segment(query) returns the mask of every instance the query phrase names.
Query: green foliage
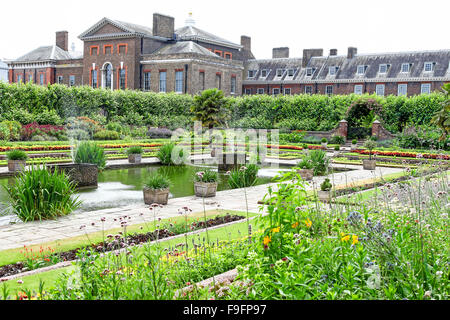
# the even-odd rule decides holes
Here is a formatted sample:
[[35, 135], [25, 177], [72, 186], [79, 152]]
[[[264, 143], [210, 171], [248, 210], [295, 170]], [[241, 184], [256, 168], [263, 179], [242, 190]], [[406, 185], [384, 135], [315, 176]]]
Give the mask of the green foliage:
[[321, 183], [320, 187], [322, 191], [330, 191], [332, 189], [332, 185], [329, 178], [327, 178]]
[[229, 175], [228, 184], [231, 189], [235, 189], [239, 188], [250, 187], [255, 184], [257, 180], [257, 176], [259, 169], [258, 165], [253, 164], [249, 164], [249, 165], [240, 167], [242, 168], [232, 170]]
[[430, 126], [416, 126], [418, 127], [411, 126], [404, 129], [402, 133], [397, 134], [396, 139], [398, 146], [402, 148], [413, 149], [438, 149], [449, 150], [450, 146], [448, 144], [450, 141], [450, 137], [445, 136], [442, 140], [442, 131], [436, 127]]
[[75, 187], [65, 174], [56, 170], [51, 174], [46, 168], [33, 167], [29, 170], [23, 171], [17, 176], [13, 185], [5, 187], [11, 200], [11, 205], [14, 213], [24, 222], [39, 220], [53, 219], [57, 217], [67, 215], [79, 207], [81, 203], [78, 199], [73, 197], [75, 191]]
[[160, 160], [163, 165], [182, 165], [185, 163], [187, 155], [183, 148], [179, 147], [175, 143], [171, 142], [172, 143], [163, 144], [165, 145], [161, 146], [156, 155], [156, 157]]
[[443, 93], [446, 99], [442, 103], [442, 109], [435, 113], [432, 118], [431, 122], [441, 128], [443, 132], [439, 140], [441, 141], [445, 141], [447, 137], [450, 133], [450, 83], [448, 83], [443, 86]]
[[352, 144], [356, 145], [358, 141], [357, 139], [353, 139], [352, 142]]
[[333, 144], [337, 144], [341, 145], [345, 144], [345, 137], [337, 135], [333, 135], [330, 140], [330, 143]]
[[298, 162], [297, 167], [299, 167], [301, 169], [309, 169], [309, 170], [314, 168], [313, 162], [311, 160], [309, 156], [305, 156]]
[[82, 163], [86, 163], [93, 164], [97, 165], [99, 170], [105, 169], [106, 163], [106, 156], [103, 148], [99, 147], [95, 142], [84, 141], [79, 144], [76, 148], [75, 153], [75, 157], [74, 162], [78, 164]]
[[323, 175], [328, 171], [329, 161], [329, 160], [326, 155], [326, 152], [322, 150], [311, 150], [308, 155], [307, 157], [311, 162], [314, 169], [314, 175]]
[[346, 113], [346, 119], [350, 127], [365, 127], [367, 128], [372, 126], [373, 121], [375, 121], [377, 116], [381, 116], [383, 106], [376, 100], [372, 98], [365, 97], [361, 97], [352, 103]]
[[28, 155], [24, 151], [16, 149], [17, 150], [13, 150], [6, 153], [6, 156], [8, 160], [26, 160], [28, 159]]
[[191, 108], [191, 111], [194, 115], [194, 120], [201, 121], [203, 126], [208, 128], [212, 128], [215, 126], [219, 126], [224, 124], [224, 121], [228, 119], [229, 113], [227, 99], [225, 99], [222, 91], [215, 88], [211, 89], [203, 90], [202, 94], [194, 97], [194, 104]]
[[321, 143], [328, 143], [328, 140], [326, 138], [322, 138], [321, 141]]
[[376, 148], [377, 146], [377, 142], [371, 139], [369, 139], [364, 143], [363, 147], [368, 150], [369, 150], [369, 159], [372, 159], [372, 150]]
[[194, 176], [194, 181], [197, 182], [201, 182], [210, 183], [217, 182], [219, 181], [219, 177], [217, 171], [214, 171], [210, 169], [208, 169], [204, 170], [195, 172]]
[[143, 152], [143, 150], [141, 146], [133, 146], [128, 149], [127, 150], [127, 155], [136, 154], [142, 154]]
[[339, 151], [340, 149], [340, 145], [339, 147], [338, 145], [334, 147], [335, 152], [336, 151]]
[[150, 189], [155, 190], [165, 189], [169, 188], [171, 182], [170, 181], [166, 176], [155, 171], [146, 179], [145, 186]]
[[117, 131], [105, 130], [99, 130], [101, 131], [97, 131], [93, 136], [94, 140], [119, 140], [120, 138], [119, 133], [115, 132]]

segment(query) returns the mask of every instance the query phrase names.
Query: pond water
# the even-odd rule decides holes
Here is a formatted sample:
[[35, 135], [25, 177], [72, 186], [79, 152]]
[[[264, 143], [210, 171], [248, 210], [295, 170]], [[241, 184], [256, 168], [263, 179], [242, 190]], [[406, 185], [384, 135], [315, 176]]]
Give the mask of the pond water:
[[[170, 190], [170, 198], [176, 198], [194, 195], [193, 176], [196, 171], [207, 168], [205, 167], [186, 166], [180, 167], [169, 167], [156, 165], [146, 167], [115, 170], [106, 170], [99, 173], [97, 189], [80, 190], [77, 194], [82, 202], [82, 206], [78, 211], [90, 211], [109, 208], [121, 207], [136, 204], [144, 204], [142, 191], [144, 187], [145, 181], [153, 171], [157, 171], [168, 176], [172, 183]], [[6, 208], [8, 201], [8, 196], [3, 186], [14, 183], [14, 178], [4, 178], [0, 180], [0, 216], [7, 214]], [[278, 171], [284, 171], [288, 169], [284, 168], [277, 169], [269, 168], [261, 168], [258, 174], [257, 185], [269, 183]], [[220, 180], [217, 191], [228, 190], [228, 175], [219, 172]], [[217, 170], [217, 166], [212, 168]]]

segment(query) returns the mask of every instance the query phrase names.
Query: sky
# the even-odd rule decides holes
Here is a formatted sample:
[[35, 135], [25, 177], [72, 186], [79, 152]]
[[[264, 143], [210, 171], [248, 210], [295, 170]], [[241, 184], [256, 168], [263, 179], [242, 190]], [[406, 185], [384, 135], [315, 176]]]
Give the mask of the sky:
[[273, 47], [290, 47], [290, 57], [301, 57], [303, 49], [312, 48], [323, 48], [326, 55], [332, 47], [338, 49], [338, 54], [346, 54], [348, 46], [358, 47], [358, 53], [373, 53], [446, 49], [450, 49], [448, 26], [450, 7], [450, 0], [378, 0], [374, 1], [354, 0], [284, 0], [279, 1], [267, 0], [230, 0], [222, 1], [192, 0], [188, 1], [176, 0], [151, 1], [123, 0], [66, 1], [62, 0], [20, 0], [20, 1], [0, 1], [0, 59], [15, 59], [40, 46], [55, 44], [55, 31], [65, 30], [69, 32], [69, 48], [74, 41], [77, 51], [82, 51], [82, 42], [78, 39], [79, 35], [104, 17], [152, 27], [153, 13], [169, 15], [175, 18], [175, 29], [184, 26], [188, 13], [192, 12], [197, 27], [233, 42], [240, 43], [240, 35], [246, 35], [252, 38], [252, 53], [259, 59], [271, 58]]

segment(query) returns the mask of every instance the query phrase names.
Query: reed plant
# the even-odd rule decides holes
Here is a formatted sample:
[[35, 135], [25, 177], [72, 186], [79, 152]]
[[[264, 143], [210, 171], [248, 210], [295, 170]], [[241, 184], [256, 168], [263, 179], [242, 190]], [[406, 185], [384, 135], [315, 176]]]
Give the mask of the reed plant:
[[74, 162], [78, 164], [82, 163], [86, 163], [93, 164], [97, 165], [99, 170], [105, 169], [106, 163], [106, 156], [104, 152], [104, 149], [99, 146], [94, 142], [85, 141], [80, 143], [77, 147], [75, 153], [75, 157]]

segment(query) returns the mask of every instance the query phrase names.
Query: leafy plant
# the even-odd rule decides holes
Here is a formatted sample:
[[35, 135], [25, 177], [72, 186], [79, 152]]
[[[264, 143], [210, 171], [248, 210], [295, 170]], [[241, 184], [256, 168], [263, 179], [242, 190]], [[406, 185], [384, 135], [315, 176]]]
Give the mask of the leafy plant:
[[212, 169], [208, 169], [204, 170], [195, 172], [194, 176], [194, 182], [214, 183], [219, 181], [219, 177], [217, 171], [211, 170]]
[[[171, 142], [172, 143], [163, 144], [165, 145], [161, 146], [156, 155], [156, 157], [160, 160], [163, 165], [178, 165], [176, 164], [182, 165], [186, 162], [187, 154], [185, 153], [183, 148], [177, 146], [175, 143]], [[177, 155], [179, 159], [178, 160], [182, 160], [178, 163], [174, 162], [177, 160], [176, 159], [173, 157]]]
[[116, 131], [108, 130], [100, 130], [95, 133], [93, 137], [95, 141], [96, 140], [118, 140], [120, 139], [120, 135]]
[[323, 175], [327, 172], [329, 164], [329, 160], [326, 155], [326, 152], [322, 150], [311, 150], [308, 156], [310, 160], [312, 163], [314, 170], [314, 175]]
[[57, 217], [66, 215], [77, 209], [81, 204], [77, 197], [74, 197], [75, 191], [75, 186], [64, 173], [57, 170], [51, 173], [46, 169], [32, 166], [30, 170], [23, 171], [17, 176], [13, 185], [5, 187], [11, 201], [12, 212], [25, 222], [39, 220], [53, 219]]
[[142, 154], [143, 152], [143, 150], [141, 146], [133, 146], [127, 149], [127, 155], [136, 154]]
[[330, 140], [330, 143], [333, 144], [338, 144], [340, 145], [345, 144], [345, 137], [337, 135], [333, 135]]
[[314, 167], [314, 165], [310, 157], [308, 156], [306, 156], [302, 158], [302, 160], [296, 165], [301, 169], [313, 169]]
[[94, 142], [85, 141], [80, 143], [76, 148], [75, 153], [75, 157], [74, 162], [79, 164], [82, 163], [88, 163], [97, 165], [100, 170], [104, 169], [106, 165], [106, 156], [104, 152], [104, 149], [100, 147]]
[[328, 140], [326, 138], [322, 138], [321, 141], [321, 143], [328, 143]]
[[320, 187], [322, 191], [330, 191], [332, 189], [332, 185], [329, 178], [327, 178], [321, 183]]
[[450, 83], [448, 83], [443, 86], [443, 93], [446, 98], [441, 104], [442, 104], [442, 109], [436, 113], [434, 115], [431, 121], [434, 124], [441, 128], [443, 132], [439, 140], [443, 142], [450, 133]]
[[168, 189], [171, 183], [169, 178], [164, 175], [157, 172], [153, 172], [146, 180], [145, 185], [148, 188], [153, 190]]
[[28, 159], [28, 155], [24, 151], [16, 149], [9, 152], [7, 152], [6, 156], [8, 160], [26, 160]]
[[377, 147], [377, 143], [374, 141], [370, 139], [368, 140], [364, 143], [364, 148], [368, 150], [369, 150], [369, 159], [372, 160], [372, 150], [376, 148]]
[[249, 164], [238, 169], [237, 168], [231, 171], [229, 176], [228, 183], [231, 189], [235, 189], [239, 188], [250, 187], [255, 184], [257, 180], [257, 176], [259, 169], [258, 165], [253, 164]]
[[215, 88], [211, 89], [208, 89], [202, 92], [202, 94], [194, 97], [193, 106], [191, 107], [191, 111], [194, 115], [194, 120], [201, 121], [203, 126], [211, 129], [215, 126], [222, 125], [224, 124], [224, 120], [228, 119], [229, 115], [228, 104], [226, 99], [225, 99], [222, 91]]

